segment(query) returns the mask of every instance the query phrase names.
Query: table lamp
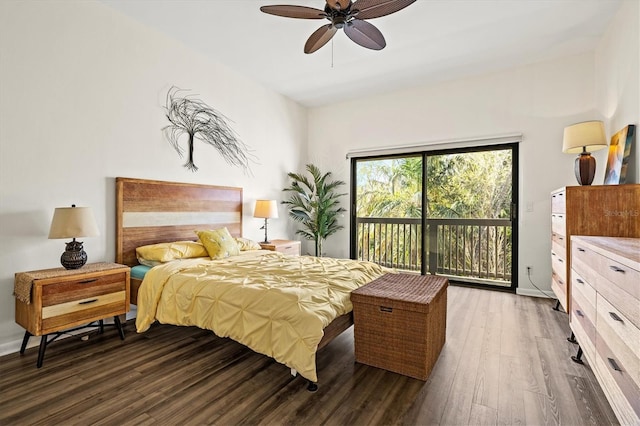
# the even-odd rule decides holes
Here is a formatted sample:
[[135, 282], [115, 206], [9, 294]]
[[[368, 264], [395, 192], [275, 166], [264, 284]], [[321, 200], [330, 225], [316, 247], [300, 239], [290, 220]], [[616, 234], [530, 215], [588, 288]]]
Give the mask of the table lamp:
[[590, 152], [607, 147], [603, 121], [586, 121], [569, 126], [564, 128], [563, 145], [562, 151], [565, 153], [580, 154], [575, 161], [575, 173], [577, 181], [581, 185], [591, 185], [595, 176], [596, 164], [595, 158], [591, 156]]
[[275, 200], [257, 200], [254, 211], [254, 217], [259, 218], [265, 218], [264, 226], [259, 229], [265, 229], [265, 239], [262, 243], [269, 243], [267, 233], [268, 219], [273, 218], [278, 218], [277, 204]]
[[72, 238], [72, 241], [66, 243], [66, 249], [61, 258], [61, 265], [67, 269], [77, 269], [82, 267], [87, 261], [87, 255], [83, 248], [83, 243], [75, 239], [81, 237], [92, 237], [99, 236], [99, 231], [90, 207], [76, 207], [75, 204], [70, 207], [63, 207], [55, 209], [48, 238], [55, 239]]

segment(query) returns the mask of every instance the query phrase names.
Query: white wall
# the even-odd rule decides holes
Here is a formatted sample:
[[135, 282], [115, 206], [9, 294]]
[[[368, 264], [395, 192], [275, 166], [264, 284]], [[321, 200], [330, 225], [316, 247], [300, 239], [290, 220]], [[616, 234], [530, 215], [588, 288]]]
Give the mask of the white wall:
[[[282, 199], [281, 189], [287, 185], [286, 172], [302, 169], [306, 155], [306, 110], [297, 104], [202, 57], [179, 44], [94, 1], [53, 2], [33, 1], [0, 2], [0, 284], [0, 353], [18, 349], [23, 330], [14, 323], [13, 277], [15, 272], [58, 267], [65, 241], [46, 239], [54, 207], [76, 205], [93, 207], [101, 233], [101, 237], [85, 239], [84, 243], [90, 262], [115, 260], [115, 177], [120, 176], [244, 187], [244, 235], [257, 240], [263, 238], [260, 219], [251, 218], [254, 200], [265, 197]], [[254, 176], [246, 176], [240, 169], [230, 166], [209, 146], [197, 143], [195, 159], [200, 171], [193, 173], [182, 167], [183, 162], [163, 136], [161, 130], [167, 123], [162, 108], [167, 90], [172, 84], [188, 90], [229, 118], [234, 129], [259, 160], [252, 168]], [[289, 220], [270, 220], [270, 237], [292, 237]], [[280, 217], [287, 217], [283, 208]]]
[[[309, 115], [309, 158], [323, 168], [333, 170], [337, 178], [349, 181], [349, 161], [344, 158], [348, 150], [399, 145], [411, 145], [434, 142], [515, 133], [523, 133], [523, 141], [520, 145], [520, 173], [518, 293], [539, 294], [529, 283], [525, 274], [527, 264], [533, 267], [533, 282], [542, 289], [550, 291], [550, 191], [566, 185], [576, 185], [573, 167], [575, 156], [561, 153], [563, 127], [582, 120], [602, 119], [596, 108], [594, 88], [594, 55], [589, 53], [488, 75], [407, 90], [312, 110]], [[333, 237], [326, 243], [326, 250], [333, 256], [348, 256], [348, 229]], [[603, 169], [596, 174], [596, 182], [603, 180]], [[597, 162], [605, 163], [596, 151]], [[525, 211], [528, 204], [534, 211]]]
[[[596, 93], [597, 105], [605, 118], [607, 133], [609, 137], [627, 125], [632, 124], [639, 125], [640, 117], [640, 3], [636, 0], [625, 0], [609, 26], [596, 51]], [[640, 183], [640, 138], [636, 135], [635, 145], [627, 174], [627, 183]]]

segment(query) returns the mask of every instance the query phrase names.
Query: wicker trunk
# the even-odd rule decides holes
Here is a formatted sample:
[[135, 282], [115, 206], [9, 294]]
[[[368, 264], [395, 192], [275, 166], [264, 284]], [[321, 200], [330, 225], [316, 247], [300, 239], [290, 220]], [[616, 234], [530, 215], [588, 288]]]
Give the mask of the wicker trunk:
[[353, 305], [354, 321], [355, 358], [357, 362], [373, 366], [422, 380], [426, 380], [438, 358], [445, 341], [448, 279], [430, 275], [425, 276], [408, 274], [386, 274], [351, 293], [351, 300]]

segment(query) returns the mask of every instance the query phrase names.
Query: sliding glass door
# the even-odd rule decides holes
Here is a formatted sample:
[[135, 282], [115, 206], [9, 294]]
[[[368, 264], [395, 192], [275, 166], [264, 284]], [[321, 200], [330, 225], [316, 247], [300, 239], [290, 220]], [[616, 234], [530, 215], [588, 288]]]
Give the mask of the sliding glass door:
[[436, 151], [372, 158], [352, 158], [352, 195], [351, 254], [353, 258], [368, 260], [403, 271], [437, 274], [447, 276], [453, 281], [515, 290], [516, 284], [512, 279], [515, 275], [517, 238], [515, 225], [517, 200], [517, 143], [460, 150]]

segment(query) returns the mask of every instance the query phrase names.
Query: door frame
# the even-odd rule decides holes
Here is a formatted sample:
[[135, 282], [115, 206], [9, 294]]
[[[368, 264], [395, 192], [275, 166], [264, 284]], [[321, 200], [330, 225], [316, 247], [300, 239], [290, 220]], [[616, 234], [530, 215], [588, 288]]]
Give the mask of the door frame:
[[519, 142], [514, 142], [458, 148], [425, 150], [418, 152], [395, 153], [390, 155], [352, 157], [350, 176], [351, 180], [350, 191], [350, 225], [349, 248], [350, 258], [355, 259], [357, 255], [356, 217], [357, 207], [357, 160], [378, 160], [402, 157], [409, 157], [422, 156], [422, 192], [423, 196], [422, 205], [422, 224], [423, 234], [421, 275], [427, 274], [427, 261], [429, 254], [429, 246], [424, 243], [425, 235], [424, 231], [427, 227], [427, 218], [424, 204], [427, 191], [426, 172], [427, 157], [431, 156], [461, 153], [466, 153], [510, 149], [512, 153], [512, 177], [511, 218], [512, 224], [511, 283], [509, 287], [488, 284], [460, 283], [461, 285], [506, 291], [515, 293], [518, 287], [518, 272], [519, 224]]

